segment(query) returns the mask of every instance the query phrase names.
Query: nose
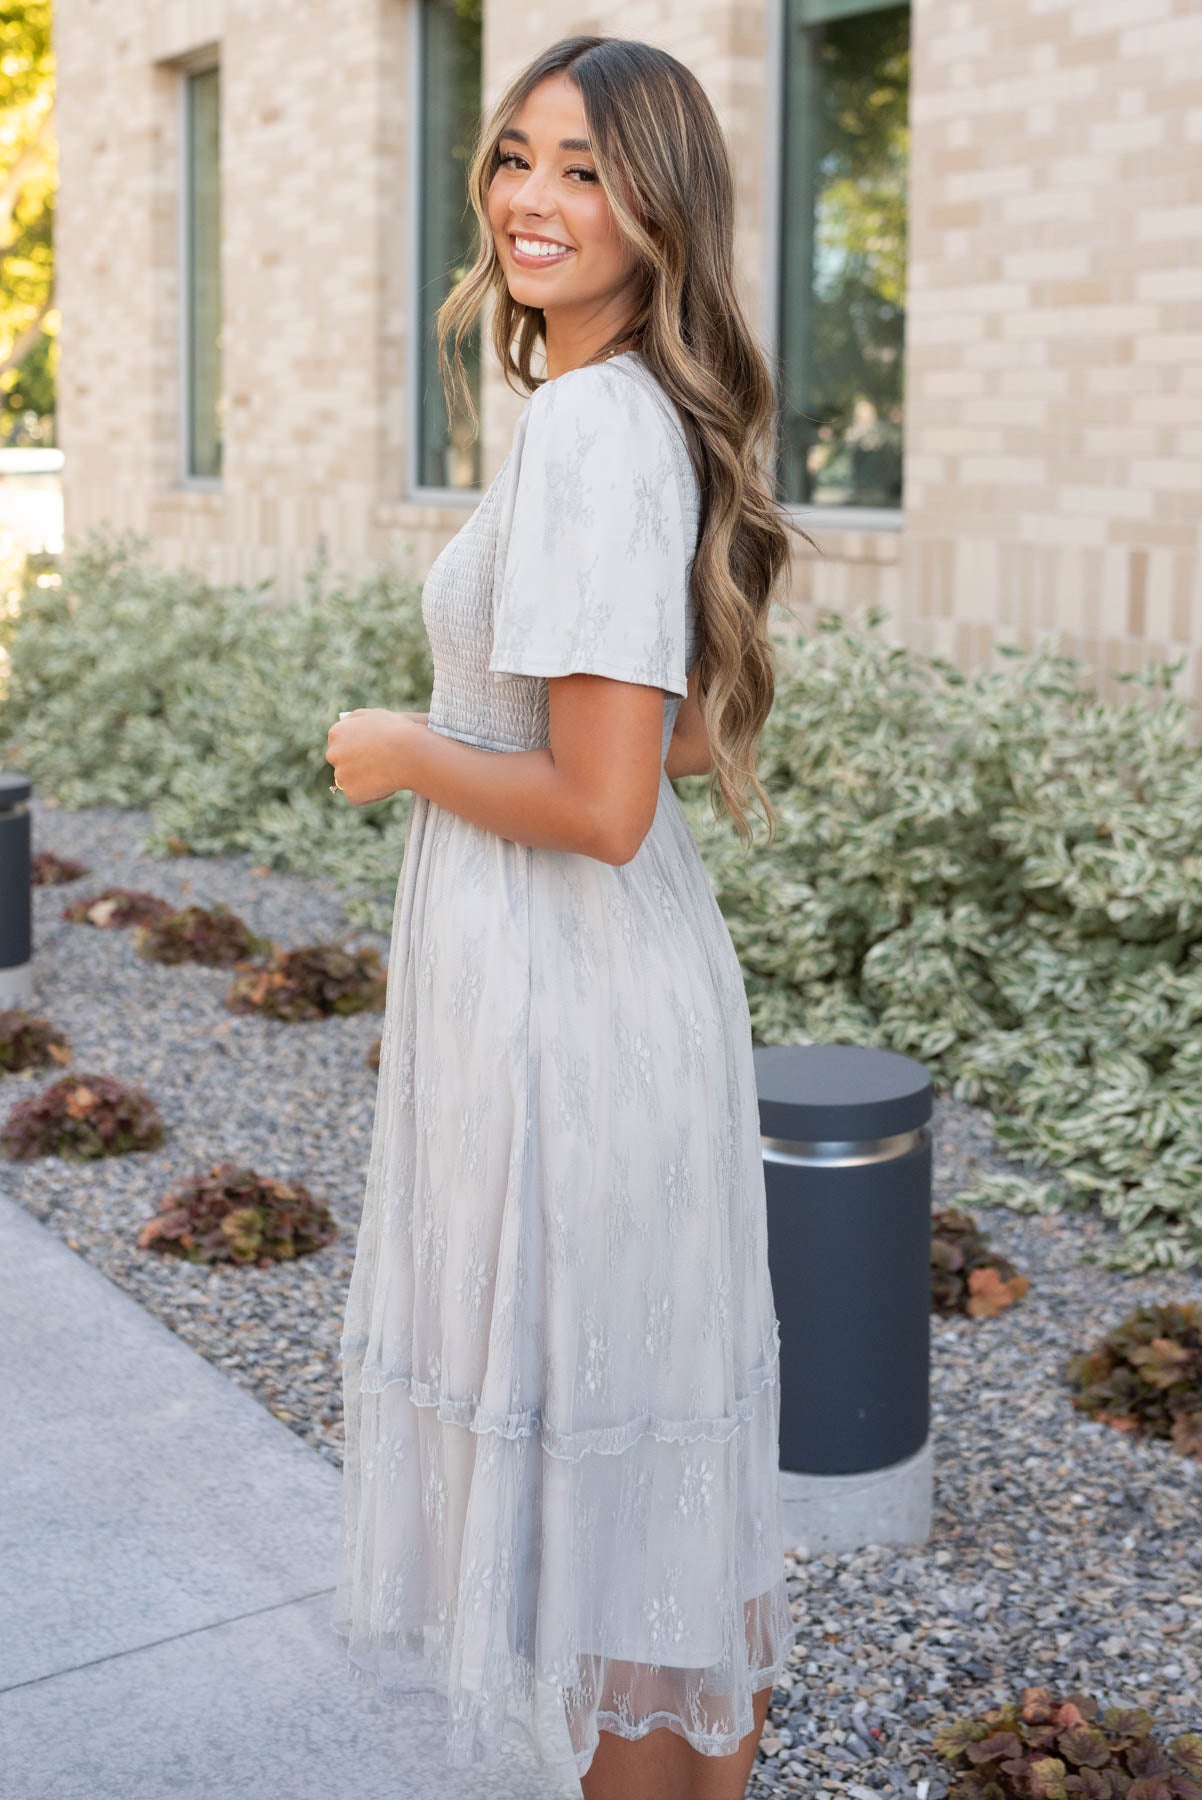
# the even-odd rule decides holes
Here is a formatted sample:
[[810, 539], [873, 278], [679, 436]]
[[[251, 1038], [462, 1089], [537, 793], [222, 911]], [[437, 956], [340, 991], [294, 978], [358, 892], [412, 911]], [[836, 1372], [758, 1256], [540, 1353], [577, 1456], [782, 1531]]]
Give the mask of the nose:
[[511, 201], [515, 214], [525, 211], [542, 215], [545, 211], [545, 190], [547, 177], [535, 165], [528, 169], [511, 194]]

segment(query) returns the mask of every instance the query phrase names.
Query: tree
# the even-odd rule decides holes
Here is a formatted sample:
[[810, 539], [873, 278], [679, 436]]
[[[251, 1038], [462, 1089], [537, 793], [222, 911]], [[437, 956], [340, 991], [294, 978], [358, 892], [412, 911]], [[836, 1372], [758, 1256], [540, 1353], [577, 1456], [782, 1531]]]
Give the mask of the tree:
[[50, 0], [0, 0], [0, 431], [5, 441], [42, 441], [42, 431], [24, 426], [27, 412], [46, 418], [53, 416], [58, 324], [54, 306], [53, 221], [57, 168], [57, 146], [54, 134], [54, 71]]

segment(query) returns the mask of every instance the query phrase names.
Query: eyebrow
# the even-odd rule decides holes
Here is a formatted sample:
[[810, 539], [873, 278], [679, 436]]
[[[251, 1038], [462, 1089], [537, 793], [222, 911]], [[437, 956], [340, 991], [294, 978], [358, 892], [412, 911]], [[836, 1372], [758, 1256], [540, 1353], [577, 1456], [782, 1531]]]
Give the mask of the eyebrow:
[[[591, 153], [591, 146], [589, 140], [582, 138], [566, 138], [559, 141], [558, 148], [563, 149]], [[528, 134], [518, 128], [508, 128], [499, 133], [499, 138], [512, 138], [524, 144], [529, 145], [530, 139]]]

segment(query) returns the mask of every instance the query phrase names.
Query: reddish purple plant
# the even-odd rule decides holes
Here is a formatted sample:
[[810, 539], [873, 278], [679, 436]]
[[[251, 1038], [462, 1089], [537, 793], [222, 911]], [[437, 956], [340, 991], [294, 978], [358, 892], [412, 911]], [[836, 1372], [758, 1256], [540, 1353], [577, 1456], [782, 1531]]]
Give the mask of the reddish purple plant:
[[157, 1213], [144, 1225], [138, 1239], [138, 1248], [153, 1248], [199, 1264], [227, 1262], [265, 1266], [319, 1249], [337, 1237], [338, 1228], [325, 1203], [315, 1198], [304, 1186], [259, 1175], [254, 1170], [226, 1161], [193, 1178], [161, 1199]]
[[383, 1007], [387, 973], [375, 948], [352, 952], [337, 944], [322, 944], [275, 952], [266, 966], [239, 972], [226, 997], [226, 1005], [235, 1012], [262, 1012], [286, 1021], [307, 1020]]
[[33, 885], [57, 886], [66, 884], [78, 879], [89, 872], [87, 867], [82, 863], [70, 858], [63, 857], [52, 851], [34, 853], [31, 862], [31, 876]]
[[931, 1265], [933, 1310], [941, 1314], [960, 1313], [976, 1317], [994, 1316], [1029, 1291], [1029, 1278], [1017, 1272], [1011, 1261], [990, 1248], [975, 1219], [962, 1209], [950, 1207], [932, 1213]]
[[153, 1100], [144, 1091], [104, 1075], [71, 1074], [62, 1078], [38, 1095], [15, 1106], [0, 1132], [0, 1146], [12, 1160], [31, 1160], [41, 1156], [56, 1155], [73, 1160], [85, 1160], [157, 1148], [165, 1133]]
[[1142, 1708], [1111, 1707], [1100, 1713], [1096, 1699], [1077, 1691], [1058, 1701], [1047, 1687], [1023, 1687], [1020, 1702], [991, 1708], [978, 1719], [960, 1719], [937, 1731], [934, 1751], [953, 1766], [954, 1776], [947, 1800], [1202, 1800], [1202, 1735], [1185, 1733], [1163, 1749], [1153, 1738], [1154, 1719]]
[[0, 1013], [0, 1072], [14, 1072], [55, 1062], [66, 1065], [70, 1060], [70, 1050], [62, 1036], [45, 1018], [17, 1009], [2, 1009]]
[[151, 960], [169, 964], [191, 961], [210, 966], [230, 967], [244, 959], [271, 949], [270, 941], [256, 936], [239, 916], [219, 903], [211, 909], [193, 905], [170, 913], [138, 928], [137, 945], [139, 954]]
[[1070, 1357], [1065, 1370], [1074, 1389], [1073, 1407], [1120, 1431], [1136, 1432], [1170, 1442], [1180, 1453], [1202, 1461], [1202, 1302], [1166, 1302], [1136, 1308], [1092, 1349]]
[[174, 909], [169, 902], [142, 891], [111, 887], [94, 896], [82, 898], [63, 907], [63, 917], [73, 922], [86, 922], [103, 929], [148, 924], [170, 915]]

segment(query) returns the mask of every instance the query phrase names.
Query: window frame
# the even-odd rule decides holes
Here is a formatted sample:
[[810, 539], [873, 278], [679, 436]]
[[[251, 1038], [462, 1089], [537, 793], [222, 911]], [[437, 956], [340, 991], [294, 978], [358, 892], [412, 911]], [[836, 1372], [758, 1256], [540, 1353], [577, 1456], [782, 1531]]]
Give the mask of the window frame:
[[[766, 274], [768, 334], [778, 379], [774, 457], [778, 454], [782, 419], [781, 386], [787, 377], [782, 358], [785, 263], [785, 168], [788, 88], [797, 77], [789, 53], [789, 17], [791, 6], [799, 9], [806, 25], [816, 25], [883, 9], [897, 0], [776, 0], [772, 18], [773, 38], [768, 61], [768, 105], [771, 172], [766, 186], [771, 224]], [[905, 487], [900, 507], [828, 506], [781, 500], [787, 516], [807, 530], [902, 532], [906, 523]]]
[[[219, 436], [219, 471], [215, 474], [200, 474], [191, 468], [195, 396], [193, 383], [192, 348], [194, 305], [192, 226], [193, 161], [192, 139], [193, 78], [215, 71], [218, 79], [218, 164], [219, 204], [222, 175], [220, 154], [222, 97], [220, 46], [209, 45], [178, 61], [177, 140], [178, 144], [177, 269], [179, 288], [177, 363], [179, 374], [179, 431], [177, 447], [177, 480], [182, 488], [203, 492], [223, 491], [225, 464], [225, 437]], [[224, 355], [218, 362], [217, 399], [221, 396], [224, 373]], [[224, 249], [224, 232], [219, 232], [217, 248], [219, 263]], [[219, 281], [224, 308], [224, 281], [219, 267]]]
[[405, 234], [405, 290], [408, 300], [404, 378], [406, 401], [405, 483], [407, 498], [412, 502], [474, 509], [485, 489], [480, 481], [473, 487], [424, 484], [420, 478], [420, 454], [423, 426], [423, 344], [424, 322], [418, 300], [422, 281], [423, 172], [422, 155], [426, 129], [425, 32], [425, 0], [413, 0], [409, 7], [407, 125], [407, 228]]

